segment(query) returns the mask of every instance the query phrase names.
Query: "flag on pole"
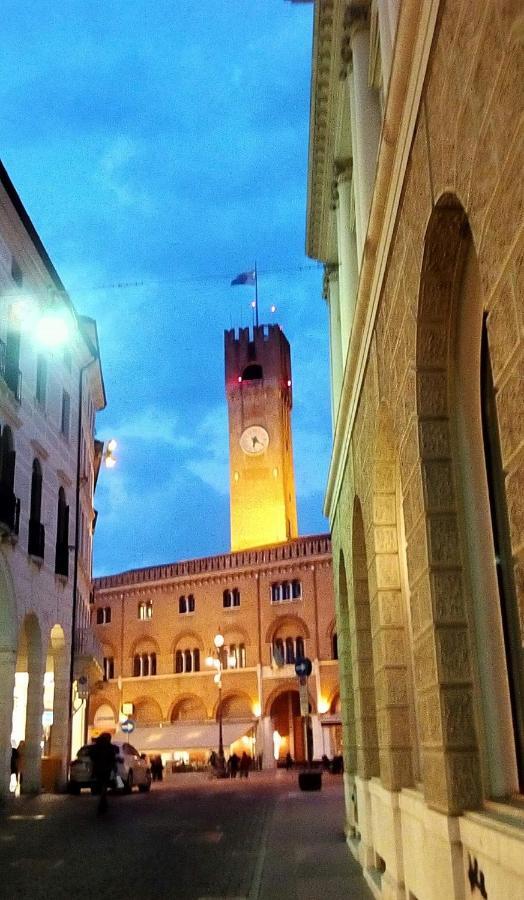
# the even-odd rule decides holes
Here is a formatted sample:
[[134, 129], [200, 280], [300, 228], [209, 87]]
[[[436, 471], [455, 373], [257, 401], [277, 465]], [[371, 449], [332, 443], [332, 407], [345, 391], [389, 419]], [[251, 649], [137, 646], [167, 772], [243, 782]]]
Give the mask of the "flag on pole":
[[256, 272], [253, 270], [241, 273], [237, 276], [231, 281], [231, 286], [240, 285], [256, 285]]

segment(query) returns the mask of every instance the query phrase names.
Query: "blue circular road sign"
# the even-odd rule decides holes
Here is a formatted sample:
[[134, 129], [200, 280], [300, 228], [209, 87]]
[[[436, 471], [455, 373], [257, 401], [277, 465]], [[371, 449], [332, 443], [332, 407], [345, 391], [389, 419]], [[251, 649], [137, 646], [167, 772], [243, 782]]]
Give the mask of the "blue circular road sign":
[[295, 663], [295, 671], [298, 677], [306, 677], [310, 675], [312, 671], [312, 664], [310, 658], [301, 659]]
[[134, 732], [133, 731], [135, 727], [135, 723], [130, 719], [126, 719], [125, 721], [121, 723], [121, 730], [125, 733], [130, 734], [128, 733]]

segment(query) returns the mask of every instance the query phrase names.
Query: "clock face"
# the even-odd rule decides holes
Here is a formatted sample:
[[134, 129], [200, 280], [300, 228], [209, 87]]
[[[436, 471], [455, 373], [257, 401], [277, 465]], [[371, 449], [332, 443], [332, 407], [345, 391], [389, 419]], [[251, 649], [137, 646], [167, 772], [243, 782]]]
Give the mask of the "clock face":
[[248, 455], [257, 455], [263, 452], [267, 449], [269, 442], [269, 435], [265, 428], [259, 425], [253, 425], [244, 430], [240, 438], [240, 445], [243, 451]]

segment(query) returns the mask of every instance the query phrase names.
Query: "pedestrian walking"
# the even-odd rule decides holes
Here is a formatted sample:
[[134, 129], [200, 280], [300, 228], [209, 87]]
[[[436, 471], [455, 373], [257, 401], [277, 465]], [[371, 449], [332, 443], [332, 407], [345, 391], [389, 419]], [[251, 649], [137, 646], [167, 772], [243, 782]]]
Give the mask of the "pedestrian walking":
[[116, 766], [117, 748], [111, 743], [111, 735], [105, 731], [98, 737], [90, 747], [90, 755], [92, 763], [93, 774], [100, 797], [97, 809], [97, 815], [105, 813], [107, 809], [107, 792], [111, 779], [116, 773]]
[[293, 767], [293, 759], [290, 752], [289, 751], [286, 755], [285, 760], [285, 767], [288, 771], [289, 770]]
[[244, 751], [241, 758], [240, 763], [240, 777], [244, 777], [247, 779], [249, 774], [249, 770], [251, 766], [251, 759], [249, 755]]
[[237, 775], [239, 767], [240, 759], [235, 752], [230, 756], [229, 761], [230, 777], [234, 779]]

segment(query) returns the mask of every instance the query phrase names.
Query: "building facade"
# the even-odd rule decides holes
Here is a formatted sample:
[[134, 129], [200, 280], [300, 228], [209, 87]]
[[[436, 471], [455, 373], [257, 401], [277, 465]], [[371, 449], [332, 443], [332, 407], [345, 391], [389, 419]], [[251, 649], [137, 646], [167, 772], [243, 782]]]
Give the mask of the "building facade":
[[523, 625], [524, 619], [523, 386], [523, 53], [524, 23], [521, 2], [449, 0], [374, 0], [370, 3], [318, 0], [315, 4], [307, 227], [307, 253], [325, 264], [325, 295], [329, 306], [334, 444], [325, 502], [332, 530], [336, 612], [340, 660], [348, 842], [376, 896], [426, 898], [521, 895], [524, 878], [524, 728]]
[[[108, 576], [95, 580], [95, 627], [104, 648], [105, 678], [92, 700], [89, 718], [94, 731], [118, 729], [120, 717], [130, 716], [136, 728], [132, 738], [139, 751], [159, 752], [174, 762], [205, 763], [211, 748], [217, 749], [219, 716], [225, 725], [225, 749], [245, 749], [242, 740], [267, 768], [291, 754], [296, 760], [340, 753], [338, 668], [329, 536], [298, 537], [291, 432], [292, 382], [289, 343], [278, 325], [225, 332], [225, 375], [229, 420], [230, 458], [231, 553]], [[219, 696], [213, 666], [214, 638], [219, 630], [224, 639], [226, 664]], [[313, 669], [301, 709], [295, 663], [302, 658], [311, 658]], [[308, 705], [311, 715], [306, 725]]]
[[[214, 635], [221, 630], [229, 662], [222, 676], [222, 712], [226, 752], [244, 738], [249, 739], [249, 752], [262, 758], [263, 766], [271, 767], [289, 751], [296, 760], [304, 760], [306, 752], [294, 664], [298, 657], [306, 655], [313, 661], [313, 672], [308, 684], [314, 757], [337, 753], [338, 673], [336, 634], [334, 626], [330, 540], [325, 536], [299, 538], [279, 545], [110, 575], [95, 580], [95, 626], [105, 657], [105, 679], [90, 700], [90, 721], [94, 730], [117, 731], [120, 713], [127, 714], [137, 727], [130, 738], [139, 751], [162, 753], [166, 761], [203, 764], [218, 741], [218, 691], [214, 681], [215, 669], [205, 663], [214, 650]], [[188, 737], [186, 725], [193, 725]]]
[[[91, 545], [94, 482], [100, 459], [100, 446], [92, 438], [96, 411], [105, 405], [95, 323], [77, 314], [4, 168], [0, 165], [0, 755], [0, 796], [9, 793], [11, 748], [23, 741], [23, 791], [37, 791], [43, 783], [51, 788], [65, 784], [72, 731], [83, 731], [87, 691], [101, 661], [90, 626]], [[69, 336], [66, 343], [58, 344], [59, 330], [65, 323]], [[79, 652], [74, 666], [70, 660], [73, 643]]]

